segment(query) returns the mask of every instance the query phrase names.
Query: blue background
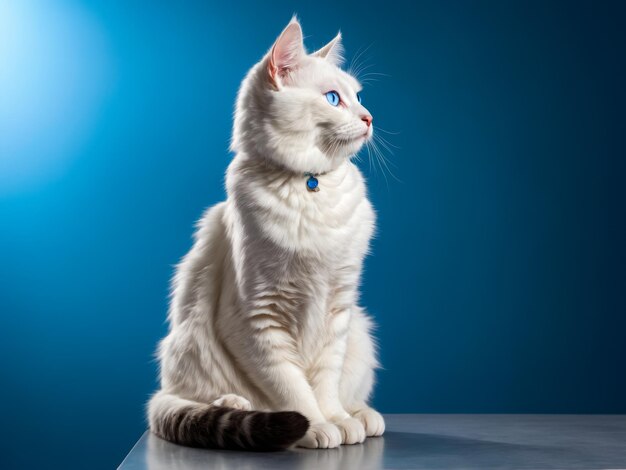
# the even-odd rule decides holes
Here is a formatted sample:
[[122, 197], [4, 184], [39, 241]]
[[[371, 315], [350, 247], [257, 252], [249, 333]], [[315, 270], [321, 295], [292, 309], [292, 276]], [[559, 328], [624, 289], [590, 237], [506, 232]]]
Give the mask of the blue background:
[[379, 231], [366, 266], [362, 300], [378, 321], [383, 364], [373, 403], [384, 412], [485, 412], [626, 413], [626, 246], [625, 12], [620, 3], [488, 2], [385, 2], [384, 7], [364, 2], [238, 2], [60, 1], [12, 0], [0, 3], [0, 391], [0, 467], [5, 468], [115, 468], [145, 428], [143, 405], [156, 386], [155, 344], [166, 331], [167, 290], [172, 267], [191, 245], [192, 226], [204, 208], [223, 199], [233, 103], [241, 78], [267, 49], [295, 10], [300, 15], [310, 50], [326, 43], [341, 27], [349, 57], [364, 48], [373, 79], [362, 94], [378, 125], [394, 134], [382, 134], [399, 148], [390, 157], [398, 181], [362, 164], [379, 217]]

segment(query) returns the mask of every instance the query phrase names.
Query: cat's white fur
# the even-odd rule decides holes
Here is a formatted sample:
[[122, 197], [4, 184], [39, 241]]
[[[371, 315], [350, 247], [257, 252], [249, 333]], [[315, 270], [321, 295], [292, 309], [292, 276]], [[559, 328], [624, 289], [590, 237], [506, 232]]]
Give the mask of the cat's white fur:
[[[370, 114], [358, 101], [359, 81], [339, 68], [341, 57], [341, 36], [314, 54], [305, 53], [300, 25], [294, 17], [262, 60], [252, 68], [240, 87], [235, 114], [232, 149], [236, 154], [226, 173], [227, 200], [208, 209], [199, 222], [193, 247], [176, 269], [169, 315], [170, 330], [159, 346], [161, 389], [151, 399], [148, 410], [151, 427], [180, 408], [198, 406], [228, 406], [241, 409], [298, 411], [309, 419], [311, 426], [297, 445], [329, 448], [383, 434], [384, 418], [367, 405], [377, 365], [369, 318], [358, 304], [358, 289], [363, 260], [374, 228], [375, 214], [367, 197], [363, 176], [350, 159], [371, 136], [374, 128], [362, 119]], [[318, 173], [320, 192], [307, 191], [305, 172]], [[340, 93], [342, 105], [331, 107], [324, 94], [332, 89]]]

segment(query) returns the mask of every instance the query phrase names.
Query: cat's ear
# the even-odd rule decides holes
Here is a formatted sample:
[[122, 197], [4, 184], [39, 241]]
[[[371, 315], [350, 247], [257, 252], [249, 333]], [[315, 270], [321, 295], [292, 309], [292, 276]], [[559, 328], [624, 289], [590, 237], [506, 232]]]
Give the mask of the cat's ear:
[[270, 78], [274, 84], [278, 85], [283, 77], [296, 68], [302, 58], [306, 53], [303, 43], [302, 29], [296, 17], [294, 16], [278, 38], [272, 47], [268, 64], [268, 71]]
[[342, 42], [342, 36], [340, 31], [336, 37], [323, 47], [317, 51], [312, 54], [314, 56], [324, 58], [328, 61], [339, 67], [343, 64], [344, 60], [344, 48]]

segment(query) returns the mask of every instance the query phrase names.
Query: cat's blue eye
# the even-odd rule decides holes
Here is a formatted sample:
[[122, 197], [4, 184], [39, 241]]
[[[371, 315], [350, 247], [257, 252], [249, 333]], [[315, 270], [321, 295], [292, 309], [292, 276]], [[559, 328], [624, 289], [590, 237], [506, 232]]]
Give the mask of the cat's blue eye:
[[338, 106], [340, 101], [340, 97], [338, 93], [339, 92], [332, 90], [334, 91], [330, 91], [325, 94], [327, 101], [333, 106]]
[[357, 99], [360, 104], [362, 101], [361, 95], [360, 93], [356, 93]]

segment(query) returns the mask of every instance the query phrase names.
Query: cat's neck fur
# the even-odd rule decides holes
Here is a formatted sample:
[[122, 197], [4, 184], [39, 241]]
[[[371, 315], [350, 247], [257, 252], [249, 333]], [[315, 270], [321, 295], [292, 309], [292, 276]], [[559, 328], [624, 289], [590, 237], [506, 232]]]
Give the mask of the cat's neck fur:
[[308, 175], [323, 176], [344, 171], [350, 163], [350, 159], [333, 159], [328, 157], [328, 165], [312, 165], [312, 168], [306, 169], [295, 169], [281, 163], [270, 156], [266, 156], [258, 152], [239, 152], [235, 158], [240, 168], [249, 171], [257, 171], [264, 174], [271, 174], [278, 178], [294, 178], [301, 179]]

